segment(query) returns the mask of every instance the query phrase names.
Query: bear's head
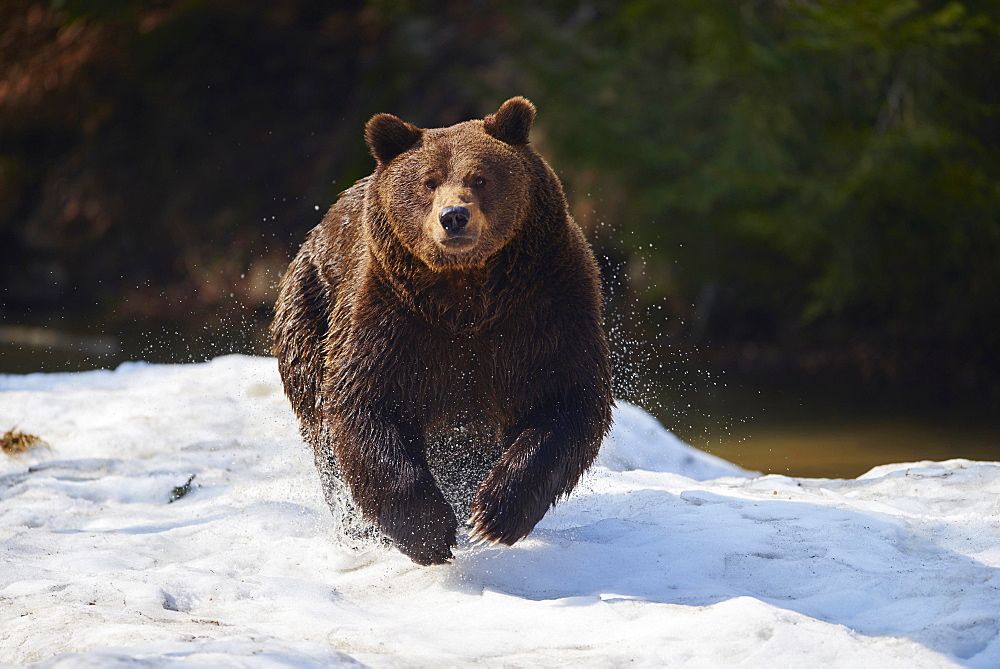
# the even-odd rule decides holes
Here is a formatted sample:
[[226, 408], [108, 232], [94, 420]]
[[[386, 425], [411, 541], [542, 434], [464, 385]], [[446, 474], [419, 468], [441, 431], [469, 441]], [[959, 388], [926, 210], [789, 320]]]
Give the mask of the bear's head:
[[377, 114], [366, 125], [364, 137], [377, 164], [368, 203], [379, 223], [384, 223], [404, 248], [434, 271], [479, 267], [511, 240], [523, 226], [529, 210], [540, 161], [527, 143], [536, 108], [527, 100], [518, 96], [503, 103], [498, 111], [481, 120], [466, 121], [446, 128], [422, 129], [389, 114]]

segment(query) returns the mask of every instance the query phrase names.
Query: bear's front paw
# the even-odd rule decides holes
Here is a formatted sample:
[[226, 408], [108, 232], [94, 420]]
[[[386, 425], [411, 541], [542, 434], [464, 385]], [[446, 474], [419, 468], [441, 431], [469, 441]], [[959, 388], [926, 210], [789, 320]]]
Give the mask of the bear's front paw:
[[418, 529], [408, 535], [394, 538], [395, 546], [414, 562], [422, 566], [426, 566], [449, 563], [453, 557], [452, 548], [456, 543], [456, 525], [452, 524], [451, 528], [437, 528], [438, 531], [427, 531], [423, 529]]
[[451, 548], [457, 544], [457, 520], [453, 510], [438, 490], [425, 490], [426, 495], [416, 496], [394, 508], [392, 513], [386, 515], [380, 524], [383, 532], [391, 539], [398, 549], [416, 563], [423, 566], [448, 563], [453, 557]]
[[470, 539], [475, 543], [500, 543], [511, 545], [529, 534], [544, 515], [552, 501], [540, 499], [510, 478], [509, 473], [494, 470], [481, 485], [477, 492], [472, 505]]

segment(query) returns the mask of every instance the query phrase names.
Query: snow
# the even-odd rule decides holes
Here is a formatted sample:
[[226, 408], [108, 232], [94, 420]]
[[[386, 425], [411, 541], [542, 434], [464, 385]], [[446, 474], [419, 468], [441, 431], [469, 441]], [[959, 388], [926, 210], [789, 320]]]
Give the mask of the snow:
[[[621, 401], [600, 459], [574, 494], [556, 506], [528, 538], [513, 547], [459, 547], [452, 565], [423, 568], [384, 546], [349, 547], [338, 540], [311, 461], [280, 387], [274, 359], [230, 356], [199, 364], [165, 366], [131, 363], [112, 371], [0, 377], [0, 433], [13, 426], [42, 437], [50, 446], [0, 460], [0, 663], [53, 667], [218, 666], [282, 667], [455, 665], [606, 666], [877, 666], [881, 667], [1000, 666], [1000, 464], [959, 460], [886, 465], [852, 481], [757, 475], [685, 446], [641, 409]], [[170, 503], [171, 494], [195, 475], [189, 493]]]

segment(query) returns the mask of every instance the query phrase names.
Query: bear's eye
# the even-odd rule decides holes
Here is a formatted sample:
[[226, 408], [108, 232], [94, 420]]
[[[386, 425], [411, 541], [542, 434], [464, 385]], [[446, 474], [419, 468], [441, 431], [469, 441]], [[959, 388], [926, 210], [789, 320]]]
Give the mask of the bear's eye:
[[432, 191], [434, 190], [439, 186], [436, 180], [432, 178], [424, 180], [424, 187]]
[[473, 178], [472, 182], [472, 186], [478, 188], [485, 187], [486, 181], [482, 176]]

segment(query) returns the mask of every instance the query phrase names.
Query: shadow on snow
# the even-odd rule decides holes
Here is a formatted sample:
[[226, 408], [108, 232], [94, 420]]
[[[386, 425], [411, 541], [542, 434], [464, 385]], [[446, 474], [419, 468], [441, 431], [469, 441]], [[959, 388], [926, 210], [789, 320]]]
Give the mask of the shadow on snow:
[[[570, 598], [629, 599], [700, 607], [743, 595], [869, 636], [906, 637], [962, 663], [982, 663], [972, 659], [997, 640], [1000, 624], [997, 570], [948, 549], [908, 528], [906, 522], [888, 515], [863, 513], [797, 501], [742, 499], [697, 490], [674, 495], [663, 490], [636, 490], [624, 495], [594, 494], [576, 497], [560, 505], [521, 546], [462, 551], [455, 563], [457, 588], [482, 588], [534, 600]], [[560, 528], [561, 523], [590, 515], [591, 521]]]

